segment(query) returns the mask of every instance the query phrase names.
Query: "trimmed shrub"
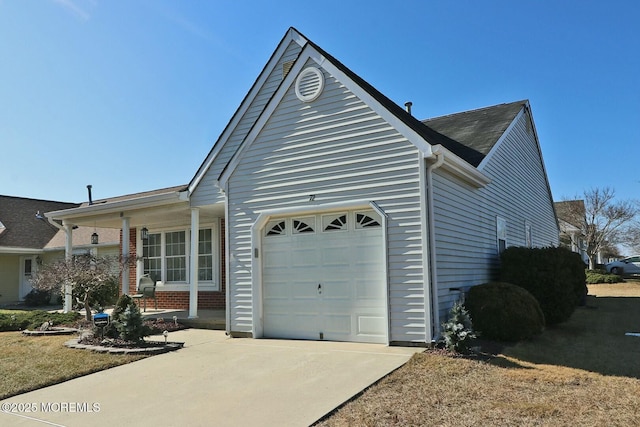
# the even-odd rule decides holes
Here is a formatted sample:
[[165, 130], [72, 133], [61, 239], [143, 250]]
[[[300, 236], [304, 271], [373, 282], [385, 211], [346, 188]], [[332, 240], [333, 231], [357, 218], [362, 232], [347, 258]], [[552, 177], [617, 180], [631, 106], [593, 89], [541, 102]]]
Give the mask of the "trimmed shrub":
[[585, 303], [587, 293], [585, 269], [584, 263], [579, 255], [565, 248], [555, 247], [537, 248], [509, 247], [501, 255], [501, 266], [500, 281], [514, 284], [522, 287], [529, 291], [537, 300], [544, 314], [547, 326], [561, 323], [569, 319], [577, 306]]
[[472, 287], [469, 291], [465, 301], [465, 305], [473, 321], [474, 328], [481, 337], [494, 340], [512, 342], [530, 338], [542, 332], [545, 325], [545, 318], [538, 302], [533, 295], [523, 288], [512, 284], [499, 282], [492, 282]]
[[586, 283], [591, 284], [616, 283], [623, 282], [623, 278], [618, 275], [608, 273], [604, 270], [596, 269], [598, 270], [586, 270]]

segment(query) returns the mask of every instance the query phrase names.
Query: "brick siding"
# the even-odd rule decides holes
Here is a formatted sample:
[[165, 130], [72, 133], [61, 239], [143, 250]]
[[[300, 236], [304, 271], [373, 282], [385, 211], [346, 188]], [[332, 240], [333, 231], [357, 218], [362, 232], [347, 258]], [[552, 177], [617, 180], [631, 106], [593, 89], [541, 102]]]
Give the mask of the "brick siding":
[[[220, 291], [198, 291], [198, 309], [221, 309], [225, 308], [226, 268], [225, 255], [225, 228], [224, 219], [221, 219], [220, 224], [220, 278], [221, 282]], [[156, 293], [158, 304], [158, 308], [169, 309], [178, 309], [189, 310], [189, 291], [159, 291], [158, 288]], [[129, 294], [136, 294], [136, 286], [137, 269], [135, 265], [130, 268], [129, 279]], [[137, 228], [131, 228], [129, 239], [129, 254], [136, 254], [137, 232]], [[122, 230], [120, 236], [120, 247], [122, 247]]]

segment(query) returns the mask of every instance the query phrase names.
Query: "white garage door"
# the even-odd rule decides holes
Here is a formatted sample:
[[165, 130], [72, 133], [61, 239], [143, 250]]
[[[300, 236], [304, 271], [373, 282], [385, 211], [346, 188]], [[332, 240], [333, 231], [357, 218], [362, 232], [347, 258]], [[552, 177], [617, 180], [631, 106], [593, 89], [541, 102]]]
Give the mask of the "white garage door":
[[375, 211], [358, 211], [272, 219], [263, 230], [263, 307], [264, 335], [268, 337], [323, 340], [387, 343], [386, 274], [381, 219]]

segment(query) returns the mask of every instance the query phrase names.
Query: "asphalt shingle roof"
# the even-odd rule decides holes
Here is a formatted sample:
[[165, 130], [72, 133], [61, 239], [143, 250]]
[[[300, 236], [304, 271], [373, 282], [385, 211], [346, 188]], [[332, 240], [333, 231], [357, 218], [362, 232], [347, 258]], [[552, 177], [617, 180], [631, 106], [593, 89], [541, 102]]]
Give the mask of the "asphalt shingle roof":
[[517, 101], [449, 115], [424, 120], [423, 123], [446, 138], [465, 147], [464, 152], [456, 153], [472, 165], [477, 167], [504, 133], [527, 102], [523, 101]]
[[7, 247], [42, 249], [53, 237], [59, 230], [45, 219], [38, 219], [35, 215], [39, 212], [43, 214], [50, 211], [60, 210], [78, 207], [79, 204], [32, 199], [0, 195], [0, 222], [4, 225], [4, 229], [0, 229], [0, 246]]
[[421, 121], [415, 118], [402, 107], [391, 100], [335, 58], [305, 36], [307, 42], [379, 102], [390, 112], [432, 145], [441, 145], [475, 167], [478, 166], [526, 103], [526, 101], [519, 101], [440, 117]]

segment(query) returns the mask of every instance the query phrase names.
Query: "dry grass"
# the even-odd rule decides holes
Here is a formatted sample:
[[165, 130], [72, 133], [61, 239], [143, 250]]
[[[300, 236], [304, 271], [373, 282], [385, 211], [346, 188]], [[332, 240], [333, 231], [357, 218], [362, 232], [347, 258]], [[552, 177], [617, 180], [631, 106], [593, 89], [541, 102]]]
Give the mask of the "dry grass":
[[627, 281], [627, 282], [612, 284], [606, 284], [588, 285], [589, 294], [598, 297], [640, 297], [640, 282], [636, 281]]
[[640, 421], [640, 406], [637, 402], [640, 393], [640, 338], [625, 336], [628, 331], [640, 332], [640, 283], [630, 283], [589, 286], [590, 294], [587, 307], [578, 308], [569, 322], [547, 331], [534, 340], [506, 347], [492, 358], [484, 361], [453, 357], [435, 352], [418, 353], [404, 366], [372, 387], [320, 424], [324, 426], [487, 426], [491, 425], [528, 426], [636, 426]]
[[0, 337], [0, 400], [5, 398], [95, 372], [134, 361], [147, 356], [101, 354], [84, 351], [75, 350], [64, 347], [63, 343], [68, 340], [69, 336], [24, 336], [18, 332], [1, 332]]

